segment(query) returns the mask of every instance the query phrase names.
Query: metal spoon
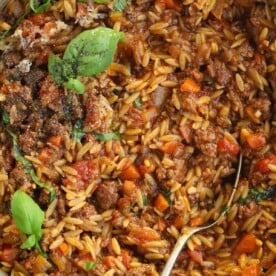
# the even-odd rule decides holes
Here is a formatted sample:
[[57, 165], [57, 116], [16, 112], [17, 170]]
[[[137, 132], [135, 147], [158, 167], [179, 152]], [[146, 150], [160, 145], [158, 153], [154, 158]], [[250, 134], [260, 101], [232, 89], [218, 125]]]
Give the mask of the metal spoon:
[[184, 227], [181, 234], [176, 243], [173, 250], [170, 255], [167, 261], [163, 271], [160, 276], [169, 276], [177, 258], [180, 252], [191, 236], [200, 231], [205, 230], [212, 227], [217, 224], [217, 223], [221, 217], [222, 218], [227, 212], [232, 203], [238, 185], [240, 174], [242, 162], [242, 154], [240, 154], [239, 159], [239, 161], [234, 186], [231, 194], [226, 206], [217, 219], [212, 223], [205, 226], [197, 227]]

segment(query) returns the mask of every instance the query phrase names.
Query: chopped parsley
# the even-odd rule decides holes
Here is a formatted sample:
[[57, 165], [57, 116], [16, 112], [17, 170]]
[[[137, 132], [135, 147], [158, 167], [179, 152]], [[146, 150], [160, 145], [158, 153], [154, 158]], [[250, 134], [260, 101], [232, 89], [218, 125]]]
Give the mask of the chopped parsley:
[[94, 133], [95, 136], [98, 140], [103, 141], [116, 140], [120, 140], [120, 133], [118, 132], [111, 132], [109, 133]]
[[84, 120], [80, 119], [76, 121], [73, 127], [72, 132], [72, 139], [76, 142], [80, 143], [83, 137], [85, 136], [85, 132], [83, 130], [83, 121]]
[[264, 190], [259, 190], [256, 188], [255, 187], [250, 189], [246, 198], [239, 198], [238, 203], [242, 204], [246, 204], [248, 202], [253, 201], [257, 202], [265, 200], [274, 196], [275, 196], [276, 190], [275, 186], [273, 187], [269, 187], [268, 189]]

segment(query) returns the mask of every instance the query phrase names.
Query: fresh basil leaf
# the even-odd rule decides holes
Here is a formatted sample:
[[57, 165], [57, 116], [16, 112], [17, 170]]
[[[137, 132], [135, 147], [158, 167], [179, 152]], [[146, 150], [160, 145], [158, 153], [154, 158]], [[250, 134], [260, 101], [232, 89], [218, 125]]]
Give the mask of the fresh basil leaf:
[[31, 234], [25, 242], [21, 244], [20, 248], [23, 249], [34, 247], [36, 243], [36, 237], [33, 233], [32, 236]]
[[96, 267], [96, 263], [94, 262], [87, 262], [89, 261], [83, 263], [85, 264], [83, 265], [85, 270], [91, 270], [95, 268]]
[[85, 90], [85, 87], [83, 83], [77, 79], [69, 78], [69, 79], [65, 84], [66, 87], [70, 89], [74, 90], [79, 94], [83, 94]]
[[86, 30], [80, 34], [69, 43], [66, 49], [63, 57], [63, 61], [68, 64], [70, 64], [73, 69], [74, 74], [82, 76], [90, 76], [104, 71], [112, 63], [113, 59], [116, 49], [118, 41], [124, 38], [124, 33], [115, 31], [109, 28], [103, 27], [99, 27], [92, 30]]
[[98, 140], [103, 141], [116, 140], [120, 140], [120, 133], [118, 132], [112, 132], [110, 133], [94, 133], [94, 134]]
[[80, 143], [82, 138], [85, 136], [85, 132], [83, 130], [83, 122], [80, 118], [79, 120], [77, 120], [73, 127], [72, 132], [72, 139], [77, 142]]
[[14, 194], [11, 201], [11, 212], [16, 225], [22, 232], [26, 234], [35, 236], [41, 233], [41, 229], [44, 218], [44, 212], [40, 208], [29, 195], [24, 192], [18, 189]]
[[[30, 0], [30, 7], [33, 11], [35, 13], [41, 13], [45, 11], [50, 4], [51, 2], [51, 0], [42, 1], [36, 0]], [[42, 3], [42, 4], [39, 3], [43, 2]]]
[[117, 11], [122, 11], [120, 12], [124, 11], [125, 7], [126, 9], [127, 4], [127, 0], [117, 0], [114, 5], [114, 10]]
[[108, 3], [110, 1], [108, 0], [93, 0], [93, 2], [100, 4]]
[[69, 78], [73, 77], [74, 76], [72, 67], [68, 64], [63, 61], [62, 59], [57, 56], [53, 54], [50, 54], [48, 61], [48, 70], [53, 80], [58, 84], [62, 84], [68, 82]]

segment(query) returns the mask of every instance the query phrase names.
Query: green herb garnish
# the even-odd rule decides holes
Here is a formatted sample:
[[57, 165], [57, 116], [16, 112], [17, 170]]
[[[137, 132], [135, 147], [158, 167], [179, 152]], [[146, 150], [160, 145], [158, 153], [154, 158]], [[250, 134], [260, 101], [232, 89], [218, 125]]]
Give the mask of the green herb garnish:
[[42, 228], [42, 224], [44, 219], [44, 212], [40, 208], [29, 195], [24, 192], [18, 189], [14, 194], [11, 201], [11, 213], [17, 227], [25, 234], [29, 235], [26, 241], [21, 245], [21, 249], [30, 248], [34, 247], [38, 250], [41, 255], [45, 256], [45, 254], [40, 247], [39, 242], [43, 234]]
[[4, 39], [5, 37], [14, 32], [14, 31], [21, 22], [26, 16], [27, 15], [29, 14], [29, 11], [26, 11], [25, 13], [15, 20], [16, 21], [12, 24], [11, 28], [1, 33], [0, 37], [0, 41]]
[[125, 7], [126, 9], [127, 4], [127, 0], [117, 0], [114, 5], [114, 10], [117, 11], [122, 11], [120, 12], [124, 11]]
[[100, 4], [104, 4], [109, 2], [109, 0], [93, 0], [93, 2]]
[[220, 214], [220, 215], [224, 215], [229, 211], [229, 207], [226, 203], [222, 208]]
[[166, 189], [162, 190], [162, 192], [164, 196], [169, 204], [170, 206], [172, 203], [172, 201], [170, 197], [171, 195], [171, 191], [169, 189]]
[[83, 263], [85, 264], [83, 265], [85, 270], [91, 270], [95, 268], [96, 267], [96, 263], [94, 262], [90, 262], [88, 261]]
[[134, 102], [135, 107], [137, 107], [138, 108], [142, 106], [142, 102], [140, 97], [139, 97], [135, 99]]
[[98, 140], [103, 141], [116, 140], [120, 140], [120, 133], [118, 132], [112, 132], [110, 133], [94, 133], [94, 134]]
[[143, 204], [144, 206], [148, 205], [148, 199], [147, 195], [143, 195]]
[[47, 189], [50, 193], [50, 201], [52, 201], [55, 199], [56, 195], [55, 189], [52, 186], [41, 181], [37, 176], [31, 162], [24, 157], [21, 153], [20, 148], [16, 134], [11, 131], [7, 126], [10, 120], [9, 117], [8, 113], [4, 110], [2, 110], [2, 114], [1, 119], [3, 126], [6, 131], [10, 136], [12, 138], [13, 146], [13, 153], [15, 160], [22, 164], [25, 173], [29, 174], [34, 183], [36, 183], [39, 187]]
[[30, 7], [34, 13], [41, 13], [45, 11], [49, 6], [51, 2], [51, 0], [40, 1], [38, 0], [30, 0]]
[[255, 188], [250, 188], [248, 194], [246, 198], [239, 198], [238, 203], [242, 204], [246, 204], [248, 202], [253, 201], [257, 202], [265, 200], [274, 196], [272, 195], [275, 194], [275, 188], [273, 187], [269, 187], [268, 189], [264, 190], [259, 190]]
[[52, 78], [57, 84], [62, 85], [74, 90], [80, 94], [84, 93], [85, 87], [82, 82], [77, 79], [77, 76], [91, 76], [104, 71], [112, 63], [119, 40], [124, 39], [124, 33], [115, 31], [112, 29], [104, 27], [99, 27], [92, 30], [87, 30], [81, 33], [68, 44], [62, 59], [52, 54], [49, 56], [48, 65], [48, 69]]
[[83, 120], [79, 119], [80, 120], [77, 120], [73, 127], [72, 132], [72, 139], [77, 142], [80, 143], [82, 138], [85, 136], [85, 132], [83, 130]]

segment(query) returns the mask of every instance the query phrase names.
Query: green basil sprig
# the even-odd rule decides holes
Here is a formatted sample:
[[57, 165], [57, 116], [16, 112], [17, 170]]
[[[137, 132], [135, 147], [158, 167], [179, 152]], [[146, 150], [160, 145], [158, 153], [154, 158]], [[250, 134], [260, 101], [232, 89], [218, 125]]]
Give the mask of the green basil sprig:
[[35, 13], [41, 13], [45, 11], [50, 4], [51, 2], [51, 0], [42, 1], [36, 0], [30, 0], [30, 6], [31, 10]]
[[40, 240], [43, 235], [42, 225], [44, 218], [44, 212], [40, 208], [29, 195], [24, 192], [18, 189], [14, 194], [11, 201], [11, 213], [17, 227], [25, 234], [29, 235], [26, 241], [21, 245], [21, 249], [30, 248], [34, 247], [38, 250], [41, 255], [45, 256], [45, 253], [41, 249], [39, 243]]
[[13, 145], [13, 153], [15, 160], [16, 160], [23, 165], [25, 173], [29, 174], [34, 183], [36, 183], [39, 187], [47, 189], [50, 193], [50, 201], [52, 201], [56, 198], [56, 194], [55, 190], [52, 186], [41, 181], [37, 176], [31, 162], [24, 157], [21, 153], [20, 147], [18, 141], [18, 139], [15, 133], [13, 133], [7, 125], [8, 125], [10, 121], [9, 114], [4, 110], [0, 110], [2, 111], [1, 118], [2, 124], [6, 132], [9, 134], [12, 139]]
[[91, 76], [104, 71], [112, 63], [119, 40], [124, 39], [124, 33], [115, 31], [112, 29], [104, 27], [99, 27], [94, 29], [85, 31], [81, 33], [69, 43], [65, 51], [62, 59], [52, 54], [49, 56], [48, 63], [48, 69], [52, 78], [57, 84], [66, 86], [70, 89], [72, 89], [81, 94], [84, 92], [85, 88], [83, 84], [77, 78], [77, 76]]

